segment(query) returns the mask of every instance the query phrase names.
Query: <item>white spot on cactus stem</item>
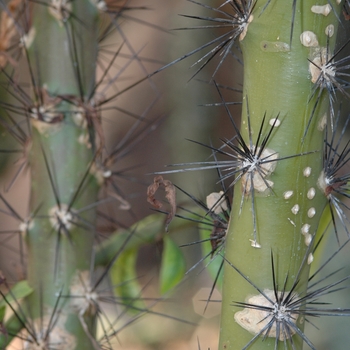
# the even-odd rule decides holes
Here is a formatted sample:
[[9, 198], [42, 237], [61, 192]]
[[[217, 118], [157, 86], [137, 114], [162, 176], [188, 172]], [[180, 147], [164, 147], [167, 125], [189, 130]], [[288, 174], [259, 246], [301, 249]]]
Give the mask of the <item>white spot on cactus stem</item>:
[[106, 179], [107, 179], [112, 175], [112, 171], [106, 167], [100, 164], [93, 163], [90, 169], [90, 173], [94, 175], [95, 176], [98, 183], [101, 187], [104, 184], [105, 180]]
[[300, 208], [298, 204], [295, 204], [292, 208], [291, 210], [294, 215], [295, 213], [295, 215], [299, 212]]
[[53, 105], [42, 105], [38, 107], [34, 107], [30, 109], [30, 115], [32, 119], [39, 120], [41, 117], [43, 122], [51, 123], [56, 117], [57, 119], [58, 113], [54, 110], [55, 106]]
[[325, 4], [327, 5], [314, 5], [311, 7], [311, 11], [316, 14], [320, 14], [326, 16], [331, 12], [332, 8], [329, 4]]
[[20, 233], [24, 234], [30, 229], [34, 226], [34, 224], [31, 218], [27, 218], [29, 219], [26, 219], [22, 222], [20, 223], [18, 228], [20, 232]]
[[102, 174], [104, 178], [108, 178], [111, 177], [112, 173], [112, 171], [110, 170], [105, 170]]
[[330, 37], [332, 37], [334, 34], [334, 26], [335, 25], [331, 24], [327, 26], [325, 30], [325, 34]]
[[[296, 325], [299, 316], [297, 309], [293, 307], [293, 311], [289, 308], [287, 302], [289, 301], [284, 302], [284, 297], [290, 293], [287, 291], [276, 291], [265, 289], [264, 292], [265, 295], [260, 294], [252, 296], [246, 299], [246, 303], [255, 306], [251, 308], [247, 307], [240, 311], [235, 313], [234, 318], [237, 323], [243, 328], [255, 335], [259, 334], [273, 338], [277, 338], [281, 341], [288, 339], [295, 333], [295, 328], [292, 324]], [[294, 305], [298, 298], [298, 294], [293, 292], [289, 300], [293, 300]], [[263, 332], [268, 328], [269, 332]], [[278, 302], [276, 299], [276, 293], [278, 298]]]
[[314, 258], [313, 254], [311, 252], [308, 256], [307, 262], [309, 266], [312, 262], [313, 262]]
[[276, 118], [273, 118], [269, 120], [269, 125], [276, 127], [280, 126], [281, 122], [280, 120]]
[[23, 35], [20, 39], [20, 46], [24, 47], [28, 49], [29, 49], [32, 44], [34, 40], [36, 35], [36, 31], [35, 27], [31, 27], [31, 28], [27, 34]]
[[304, 235], [308, 234], [311, 226], [308, 224], [304, 224], [301, 229], [301, 233]]
[[214, 192], [210, 194], [206, 197], [206, 202], [208, 209], [215, 213], [215, 214], [219, 214], [223, 212], [228, 210], [227, 204], [226, 203], [224, 195], [223, 197], [224, 191], [219, 191], [221, 192]]
[[95, 6], [101, 11], [107, 11], [108, 8], [106, 2], [103, 0], [90, 0], [91, 3]]
[[91, 144], [89, 134], [87, 133], [82, 133], [78, 138], [78, 143], [84, 145], [89, 149], [91, 148]]
[[306, 167], [303, 171], [304, 178], [305, 177], [309, 177], [311, 175], [311, 171], [312, 171], [311, 167]]
[[309, 246], [312, 241], [312, 235], [308, 233], [308, 234], [305, 235], [305, 242], [306, 246]]
[[291, 224], [295, 227], [296, 227], [296, 224], [293, 222], [295, 221], [293, 221], [289, 218], [287, 218]]
[[312, 199], [315, 197], [316, 192], [315, 188], [311, 187], [308, 191], [307, 194], [307, 198], [311, 200]]
[[[93, 163], [90, 169], [90, 173], [95, 177], [97, 181], [100, 186], [105, 185], [107, 186], [110, 183], [112, 175], [113, 175], [113, 171], [106, 166], [102, 164], [97, 163]], [[111, 188], [106, 187], [109, 196], [115, 199], [120, 203], [119, 208], [119, 209], [124, 210], [128, 210], [131, 208], [131, 204], [121, 196], [113, 190], [109, 189]]]
[[85, 117], [85, 111], [83, 107], [78, 106], [74, 106], [72, 109], [71, 114], [72, 112], [72, 118], [75, 124], [80, 127], [86, 129], [88, 125], [87, 121]]
[[105, 2], [106, 1], [98, 1], [97, 4], [97, 8], [102, 11], [107, 11], [107, 6]]
[[303, 31], [305, 32], [301, 33], [300, 38], [301, 44], [305, 46], [306, 47], [316, 47], [319, 45], [318, 42], [316, 34], [310, 31]]
[[286, 200], [291, 198], [293, 196], [294, 192], [291, 190], [284, 192], [283, 196]]
[[319, 131], [323, 131], [325, 128], [327, 124], [327, 113], [325, 113], [319, 121], [318, 125], [317, 127]]
[[309, 218], [313, 218], [315, 216], [316, 212], [315, 208], [313, 207], [312, 207], [308, 210], [307, 214]]
[[250, 243], [251, 241], [251, 246], [255, 248], [261, 248], [261, 245], [255, 240], [249, 239]]

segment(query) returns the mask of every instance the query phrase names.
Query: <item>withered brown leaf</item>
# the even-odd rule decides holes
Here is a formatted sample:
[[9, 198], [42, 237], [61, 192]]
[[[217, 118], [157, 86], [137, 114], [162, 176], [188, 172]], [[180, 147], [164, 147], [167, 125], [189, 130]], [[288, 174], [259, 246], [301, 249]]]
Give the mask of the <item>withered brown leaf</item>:
[[175, 215], [176, 209], [176, 192], [175, 187], [170, 180], [164, 180], [162, 176], [158, 175], [158, 176], [154, 177], [153, 184], [149, 185], [147, 191], [147, 201], [153, 206], [158, 209], [162, 208], [162, 203], [155, 198], [155, 194], [161, 185], [164, 187], [166, 194], [165, 196], [169, 203], [171, 208], [166, 220], [165, 225], [165, 229], [168, 233], [168, 227]]

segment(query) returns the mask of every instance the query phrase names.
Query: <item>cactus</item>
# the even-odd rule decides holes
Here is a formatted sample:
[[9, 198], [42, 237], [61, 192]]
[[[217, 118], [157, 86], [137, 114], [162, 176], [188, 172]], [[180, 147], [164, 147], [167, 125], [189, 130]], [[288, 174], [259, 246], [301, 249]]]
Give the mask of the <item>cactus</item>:
[[[2, 54], [0, 62], [2, 69], [1, 123], [8, 137], [18, 144], [1, 147], [11, 153], [20, 153], [20, 170], [30, 169], [30, 201], [28, 214], [23, 218], [5, 194], [1, 196], [2, 212], [16, 220], [19, 228], [9, 236], [19, 238], [19, 256], [22, 278], [13, 286], [1, 274], [0, 325], [0, 348], [7, 348], [12, 340], [20, 339], [24, 349], [90, 349], [113, 348], [113, 338], [126, 326], [146, 313], [172, 318], [145, 306], [135, 266], [139, 248], [146, 242], [163, 242], [163, 254], [160, 272], [160, 293], [165, 296], [182, 278], [185, 270], [184, 256], [165, 231], [176, 232], [193, 225], [201, 226], [202, 259], [188, 270], [188, 274], [203, 262], [215, 281], [205, 306], [211, 302], [214, 287], [222, 288], [222, 310], [219, 349], [289, 349], [316, 348], [304, 329], [306, 323], [319, 316], [349, 316], [350, 309], [320, 304], [319, 298], [348, 287], [349, 275], [332, 280], [338, 270], [325, 277], [319, 276], [343, 251], [350, 239], [347, 214], [348, 178], [345, 168], [348, 162], [349, 146], [346, 140], [349, 117], [344, 122], [341, 114], [347, 114], [349, 56], [344, 55], [350, 43], [345, 34], [349, 13], [349, 2], [337, 0], [235, 0], [203, 2], [188, 1], [210, 15], [184, 15], [190, 19], [203, 22], [198, 29], [225, 30], [213, 39], [150, 74], [128, 40], [119, 24], [122, 19], [133, 19], [125, 13], [133, 9], [125, 3], [79, 0], [73, 2], [55, 1], [33, 2], [14, 0], [2, 6], [1, 28]], [[201, 74], [217, 59], [210, 79], [218, 102], [230, 122], [231, 135], [218, 146], [194, 140], [211, 154], [211, 160], [173, 165], [176, 169], [158, 172], [147, 194], [149, 202], [160, 211], [163, 203], [155, 197], [162, 186], [170, 208], [163, 228], [162, 214], [153, 214], [125, 229], [104, 204], [112, 202], [125, 212], [130, 209], [129, 200], [113, 178], [121, 174], [114, 170], [114, 165], [159, 123], [150, 123], [145, 117], [153, 102], [141, 116], [116, 105], [113, 110], [137, 119], [130, 129], [110, 152], [102, 121], [103, 113], [119, 96], [146, 81], [154, 88], [151, 78], [172, 65], [198, 54], [202, 55], [195, 63], [196, 69], [192, 77]], [[173, 172], [216, 170], [219, 178], [220, 192], [209, 195], [206, 203], [186, 191], [187, 186], [175, 186], [166, 178]], [[231, 111], [220, 77], [231, 56], [242, 56], [244, 74], [241, 125]], [[144, 77], [113, 90], [124, 70], [136, 61]], [[110, 319], [104, 312], [100, 302], [107, 299], [128, 319], [124, 322]], [[334, 229], [337, 248], [329, 257], [325, 247], [330, 223]], [[193, 201], [190, 208], [176, 207], [175, 188]], [[120, 40], [111, 53], [108, 49], [104, 51], [103, 42], [114, 30]], [[108, 239], [100, 241], [100, 220], [106, 220], [111, 227]], [[26, 66], [28, 78], [26, 84], [18, 66]], [[115, 64], [121, 57], [127, 58], [119, 71]], [[16, 186], [17, 173], [10, 181], [9, 191]], [[107, 64], [99, 59], [109, 53]], [[110, 284], [106, 291], [99, 288], [106, 283]], [[124, 46], [129, 50], [129, 56], [122, 53]], [[103, 70], [96, 76], [98, 64]], [[176, 216], [186, 220], [171, 220]], [[327, 257], [320, 263], [322, 253]]]
[[[312, 346], [303, 332], [304, 315], [303, 311], [313, 299], [308, 300], [307, 287], [309, 267], [313, 260], [313, 245], [319, 220], [326, 205], [325, 189], [320, 185], [323, 165], [320, 156], [324, 141], [324, 130], [320, 124], [325, 114], [329, 125], [335, 124], [335, 90], [340, 84], [337, 80], [339, 72], [333, 62], [337, 60], [334, 47], [336, 35], [331, 28], [337, 28], [339, 23], [337, 17], [341, 11], [340, 4], [327, 4], [317, 5], [312, 1], [295, 2], [288, 8], [279, 1], [271, 2], [264, 8], [264, 2], [257, 1], [254, 5], [254, 10], [251, 15], [252, 19], [246, 25], [246, 35], [240, 42], [243, 54], [245, 75], [243, 91], [244, 97], [241, 134], [246, 146], [238, 157], [244, 164], [237, 172], [241, 189], [235, 191], [232, 218], [227, 234], [225, 259], [235, 268], [224, 268], [223, 303], [236, 302], [235, 308], [223, 308], [222, 323], [232, 327], [222, 327], [220, 349], [241, 349], [255, 346], [261, 349], [290, 347], [301, 348], [303, 340]], [[269, 17], [275, 19], [278, 31], [263, 29], [270, 26]], [[259, 82], [276, 86], [278, 91], [267, 90]], [[237, 312], [237, 304], [246, 306], [244, 311]], [[260, 312], [268, 308], [263, 322]], [[264, 343], [259, 340], [259, 335], [267, 335]], [[294, 93], [291, 87], [292, 83], [299, 87]], [[333, 10], [327, 16], [318, 10], [328, 11]], [[242, 273], [249, 283], [242, 283]], [[239, 282], [241, 286], [239, 290], [235, 287]], [[235, 312], [234, 321], [231, 315]]]

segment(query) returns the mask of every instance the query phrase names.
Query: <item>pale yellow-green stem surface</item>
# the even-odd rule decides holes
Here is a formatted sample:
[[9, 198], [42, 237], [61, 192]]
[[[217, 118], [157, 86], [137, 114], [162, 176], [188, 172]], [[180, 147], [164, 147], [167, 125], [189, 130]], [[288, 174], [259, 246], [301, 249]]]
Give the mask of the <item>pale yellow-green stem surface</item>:
[[[271, 254], [274, 261], [274, 275], [280, 292], [284, 290], [284, 282], [288, 275], [285, 291], [289, 292], [296, 280], [300, 280], [295, 289], [298, 298], [306, 293], [309, 266], [312, 262], [310, 245], [327, 200], [317, 184], [322, 168], [322, 157], [324, 137], [324, 119], [330, 121], [329, 96], [325, 90], [319, 97], [319, 90], [311, 80], [310, 61], [321, 55], [322, 50], [328, 46], [330, 51], [334, 50], [336, 34], [330, 35], [329, 26], [338, 27], [338, 21], [333, 10], [327, 15], [315, 13], [315, 5], [328, 5], [327, 1], [304, 0], [295, 2], [294, 19], [292, 1], [271, 1], [265, 9], [266, 1], [257, 1], [246, 35], [240, 43], [243, 55], [244, 67], [243, 107], [241, 132], [248, 146], [254, 149], [264, 117], [265, 119], [261, 139], [272, 129], [267, 145], [268, 152], [278, 156], [276, 161], [267, 164], [273, 164], [272, 169], [263, 174], [263, 185], [259, 187], [258, 180], [262, 178], [257, 172], [253, 172], [235, 185], [233, 205], [226, 241], [226, 262], [224, 270], [221, 329], [219, 350], [242, 349], [256, 336], [265, 325], [260, 314], [255, 320], [252, 312], [246, 317], [241, 316], [242, 307], [233, 306], [233, 302], [248, 302], [248, 298], [260, 294], [253, 284], [262, 291], [274, 290]], [[270, 332], [269, 337], [257, 336], [248, 349], [271, 349], [284, 349], [291, 341], [289, 334], [285, 342], [276, 340], [276, 322]], [[295, 334], [292, 338], [295, 349], [302, 349], [302, 339]], [[297, 327], [303, 332], [304, 317], [297, 318]], [[341, 5], [332, 2], [335, 11], [340, 12]], [[247, 282], [230, 264], [237, 268], [252, 284]], [[283, 339], [284, 330], [280, 329], [279, 339]], [[250, 190], [252, 177], [254, 191]], [[294, 25], [290, 42], [292, 21]], [[249, 138], [249, 123], [252, 131]], [[302, 273], [298, 274], [303, 263]]]

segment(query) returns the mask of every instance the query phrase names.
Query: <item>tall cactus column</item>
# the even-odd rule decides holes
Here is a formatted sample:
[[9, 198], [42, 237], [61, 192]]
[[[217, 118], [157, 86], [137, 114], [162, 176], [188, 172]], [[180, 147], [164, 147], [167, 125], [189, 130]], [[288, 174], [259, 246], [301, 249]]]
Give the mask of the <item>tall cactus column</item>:
[[243, 150], [241, 179], [235, 186], [234, 202], [226, 242], [226, 265], [224, 271], [220, 349], [241, 349], [250, 344], [248, 349], [284, 349], [286, 344], [294, 344], [293, 349], [301, 349], [304, 318], [297, 312], [290, 312], [291, 304], [302, 297], [306, 292], [309, 267], [313, 260], [311, 244], [327, 199], [318, 184], [322, 168], [322, 158], [325, 123], [333, 121], [334, 116], [329, 107], [330, 97], [327, 90], [327, 77], [334, 76], [334, 71], [325, 65], [334, 52], [338, 23], [336, 11], [340, 14], [341, 6], [340, 1], [317, 1], [312, 0], [280, 1], [258, 0], [240, 38], [244, 61], [243, 109], [241, 130], [246, 146]]
[[98, 190], [97, 182], [90, 172], [92, 162], [99, 154], [95, 133], [91, 126], [99, 122], [96, 114], [90, 115], [88, 106], [95, 82], [95, 68], [98, 49], [97, 45], [98, 9], [91, 1], [80, 0], [71, 2], [47, 2], [33, 6], [33, 24], [24, 42], [32, 74], [33, 88], [33, 105], [30, 109], [29, 114], [31, 125], [31, 149], [29, 159], [31, 170], [31, 193], [30, 208], [33, 217], [27, 226], [26, 239], [28, 250], [28, 280], [34, 291], [28, 306], [30, 317], [34, 319], [34, 333], [30, 342], [34, 348], [38, 348], [77, 349], [96, 349], [94, 322], [94, 312], [90, 302], [93, 296], [89, 294], [90, 281], [88, 272], [91, 268], [92, 250], [95, 234], [94, 230], [95, 210], [84, 210], [84, 208], [96, 202]]

